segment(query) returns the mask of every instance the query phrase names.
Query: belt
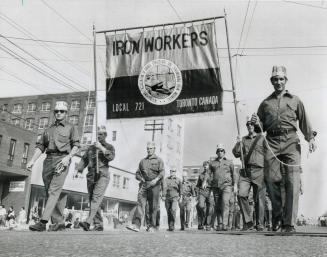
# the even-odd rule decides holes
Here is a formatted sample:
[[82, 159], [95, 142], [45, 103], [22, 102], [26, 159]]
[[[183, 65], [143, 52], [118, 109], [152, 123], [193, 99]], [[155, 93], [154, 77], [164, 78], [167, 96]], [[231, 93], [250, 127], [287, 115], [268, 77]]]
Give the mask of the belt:
[[47, 151], [46, 154], [49, 155], [57, 156], [68, 155], [68, 153], [66, 152], [50, 151]]
[[270, 136], [277, 136], [287, 134], [295, 133], [296, 131], [296, 129], [294, 128], [290, 128], [292, 129], [281, 129], [271, 130], [267, 131], [267, 134]]

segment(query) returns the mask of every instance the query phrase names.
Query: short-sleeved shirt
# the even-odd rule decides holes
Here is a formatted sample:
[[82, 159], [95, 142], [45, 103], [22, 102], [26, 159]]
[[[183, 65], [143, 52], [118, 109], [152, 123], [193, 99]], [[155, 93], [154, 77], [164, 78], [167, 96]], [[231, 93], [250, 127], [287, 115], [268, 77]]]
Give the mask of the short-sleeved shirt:
[[188, 181], [183, 181], [182, 184], [182, 190], [181, 195], [184, 197], [188, 197], [195, 196], [195, 192], [193, 183], [192, 183]]
[[[262, 134], [255, 134], [251, 136], [249, 135], [248, 135], [242, 138], [243, 153], [244, 159], [245, 160], [247, 160], [247, 156], [252, 145], [256, 139], [258, 137], [259, 137], [253, 150], [250, 156], [249, 161], [244, 165], [250, 165], [258, 167], [264, 167], [264, 138]], [[241, 151], [240, 142], [237, 142], [232, 151], [233, 153], [236, 158], [240, 158], [241, 156]]]
[[215, 160], [211, 161], [209, 167], [211, 174], [212, 179], [211, 183], [211, 187], [221, 189], [227, 186], [235, 185], [234, 184], [234, 166], [232, 161], [225, 158], [225, 157], [220, 160], [219, 161], [217, 157]]
[[[267, 131], [269, 136], [269, 131], [284, 129], [292, 129], [297, 130], [298, 125], [306, 140], [308, 141], [314, 137], [312, 129], [310, 123], [306, 114], [304, 106], [301, 100], [296, 96], [291, 94], [286, 90], [278, 97], [275, 92], [265, 99], [260, 105], [257, 113], [259, 117], [263, 127], [263, 131]], [[299, 121], [299, 124], [296, 122]]]
[[145, 181], [150, 181], [158, 177], [161, 179], [164, 177], [164, 164], [161, 158], [157, 156], [155, 154], [151, 156], [148, 156], [140, 161], [138, 169], [136, 172], [136, 179], [140, 181], [142, 177]]
[[[89, 147], [83, 155], [77, 169], [81, 173], [86, 166], [90, 172], [91, 170], [96, 168], [96, 147], [93, 145]], [[114, 147], [110, 144], [106, 142], [101, 142], [102, 146], [105, 147], [106, 151], [104, 152], [103, 153], [100, 149], [98, 152], [98, 160], [99, 164], [98, 167], [100, 168], [105, 167], [109, 167], [109, 162], [113, 160], [115, 156], [115, 151]]]
[[167, 200], [168, 199], [177, 198], [181, 196], [182, 187], [182, 183], [180, 179], [176, 177], [170, 177], [172, 176], [165, 178], [163, 185], [163, 196], [165, 196]]
[[66, 122], [62, 121], [63, 122], [57, 122], [53, 124], [42, 133], [39, 137], [36, 144], [36, 148], [39, 148], [43, 152], [46, 150], [47, 153], [51, 152], [53, 153], [57, 152], [62, 153], [70, 153], [71, 149], [75, 146], [80, 147], [80, 142], [77, 127]]

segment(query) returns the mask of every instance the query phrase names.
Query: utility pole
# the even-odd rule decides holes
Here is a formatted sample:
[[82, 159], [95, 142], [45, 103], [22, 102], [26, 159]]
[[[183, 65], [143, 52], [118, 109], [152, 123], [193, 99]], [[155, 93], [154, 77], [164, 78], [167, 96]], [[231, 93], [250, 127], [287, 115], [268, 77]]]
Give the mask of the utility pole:
[[163, 126], [164, 124], [163, 119], [159, 119], [155, 120], [155, 119], [153, 120], [146, 120], [144, 126], [144, 130], [147, 131], [152, 131], [152, 141], [154, 141], [155, 137], [156, 130], [157, 131], [161, 131], [161, 135], [163, 131]]

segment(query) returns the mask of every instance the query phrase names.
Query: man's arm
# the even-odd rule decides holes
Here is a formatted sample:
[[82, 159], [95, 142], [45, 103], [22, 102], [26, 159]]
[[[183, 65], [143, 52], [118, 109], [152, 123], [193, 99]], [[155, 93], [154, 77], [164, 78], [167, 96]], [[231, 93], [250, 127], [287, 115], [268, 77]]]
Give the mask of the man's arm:
[[45, 144], [45, 133], [48, 133], [46, 132], [45, 132], [41, 134], [37, 139], [35, 151], [30, 161], [27, 163], [26, 168], [29, 170], [31, 170], [35, 162], [46, 149], [47, 146]]
[[237, 142], [232, 150], [232, 152], [235, 158], [240, 158], [241, 156], [241, 140], [238, 136], [237, 138]]
[[108, 161], [112, 161], [115, 157], [115, 148], [110, 144], [106, 143], [106, 144], [104, 147], [101, 143], [97, 142], [96, 141], [96, 145], [97, 149], [98, 149], [103, 152], [103, 153], [105, 157]]

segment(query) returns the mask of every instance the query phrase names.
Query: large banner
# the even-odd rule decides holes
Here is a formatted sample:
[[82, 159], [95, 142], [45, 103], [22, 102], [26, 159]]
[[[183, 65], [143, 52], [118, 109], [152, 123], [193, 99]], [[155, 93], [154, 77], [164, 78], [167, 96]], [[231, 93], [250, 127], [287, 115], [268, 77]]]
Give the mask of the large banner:
[[107, 59], [106, 67], [107, 77], [107, 119], [144, 117], [196, 113], [214, 111], [222, 111], [222, 86], [217, 51], [215, 41], [215, 23], [208, 23], [188, 27], [184, 26], [167, 29], [146, 31], [139, 33], [106, 35], [107, 51], [106, 49]]

